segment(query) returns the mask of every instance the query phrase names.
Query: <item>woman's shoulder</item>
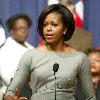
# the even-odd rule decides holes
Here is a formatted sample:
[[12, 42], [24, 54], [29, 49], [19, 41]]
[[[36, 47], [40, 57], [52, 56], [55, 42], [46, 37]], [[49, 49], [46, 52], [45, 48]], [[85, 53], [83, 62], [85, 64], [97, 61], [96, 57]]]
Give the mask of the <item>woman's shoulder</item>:
[[38, 46], [38, 47], [27, 50], [24, 54], [27, 55], [35, 55], [41, 51], [45, 51], [44, 52], [46, 51], [45, 46]]
[[87, 55], [85, 53], [74, 48], [69, 45], [70, 46], [66, 47], [65, 52], [68, 52], [72, 55], [80, 56], [82, 58], [87, 57]]
[[36, 48], [31, 48], [33, 49], [28, 49], [24, 54], [24, 56], [30, 56], [36, 54]]
[[41, 51], [45, 51], [43, 52], [47, 51], [46, 46], [44, 45], [40, 46], [39, 46], [34, 49]]

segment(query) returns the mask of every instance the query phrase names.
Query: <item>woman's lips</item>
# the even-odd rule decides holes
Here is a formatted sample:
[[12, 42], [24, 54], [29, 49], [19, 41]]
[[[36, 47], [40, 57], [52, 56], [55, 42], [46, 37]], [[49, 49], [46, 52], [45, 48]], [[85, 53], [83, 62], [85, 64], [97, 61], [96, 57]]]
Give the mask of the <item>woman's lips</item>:
[[96, 69], [96, 66], [91, 66], [91, 69]]
[[46, 35], [46, 39], [51, 39], [53, 35]]
[[91, 65], [91, 69], [96, 69], [96, 67], [95, 63], [92, 63]]

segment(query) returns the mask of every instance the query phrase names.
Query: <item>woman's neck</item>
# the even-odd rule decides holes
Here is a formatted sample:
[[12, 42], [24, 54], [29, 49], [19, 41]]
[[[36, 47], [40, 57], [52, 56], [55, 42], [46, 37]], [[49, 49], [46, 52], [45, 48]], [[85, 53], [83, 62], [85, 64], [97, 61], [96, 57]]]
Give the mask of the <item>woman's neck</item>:
[[24, 44], [26, 43], [23, 41], [22, 42], [17, 40], [13, 38], [17, 43], [25, 47], [28, 47]]
[[65, 51], [65, 46], [68, 46], [64, 43], [60, 43], [58, 44], [47, 44], [47, 50], [50, 51], [62, 52]]
[[45, 51], [50, 52], [48, 51], [59, 52], [63, 52], [72, 53], [76, 53], [78, 51], [69, 45], [63, 42], [62, 44], [61, 42], [58, 44], [50, 44], [48, 43], [41, 46], [37, 48], [38, 50]]

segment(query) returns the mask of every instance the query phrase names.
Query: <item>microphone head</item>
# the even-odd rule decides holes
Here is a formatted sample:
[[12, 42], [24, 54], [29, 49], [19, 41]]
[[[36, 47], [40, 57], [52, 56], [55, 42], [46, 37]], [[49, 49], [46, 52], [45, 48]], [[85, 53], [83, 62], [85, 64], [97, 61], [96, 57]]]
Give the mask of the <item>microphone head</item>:
[[55, 63], [53, 66], [53, 71], [56, 72], [58, 71], [59, 65], [60, 64]]

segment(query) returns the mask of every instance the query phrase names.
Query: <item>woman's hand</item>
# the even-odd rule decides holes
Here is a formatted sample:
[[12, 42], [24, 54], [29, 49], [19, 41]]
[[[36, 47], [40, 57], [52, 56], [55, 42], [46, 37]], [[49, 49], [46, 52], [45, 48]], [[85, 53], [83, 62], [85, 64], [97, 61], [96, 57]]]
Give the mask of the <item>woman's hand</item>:
[[4, 100], [27, 100], [27, 98], [26, 97], [22, 97], [18, 98], [17, 96], [12, 96], [8, 95], [10, 96], [4, 96]]
[[9, 96], [11, 95], [5, 96], [4, 95], [4, 100], [27, 100], [27, 98], [25, 97], [19, 97], [19, 92], [17, 88], [16, 91], [15, 96]]

